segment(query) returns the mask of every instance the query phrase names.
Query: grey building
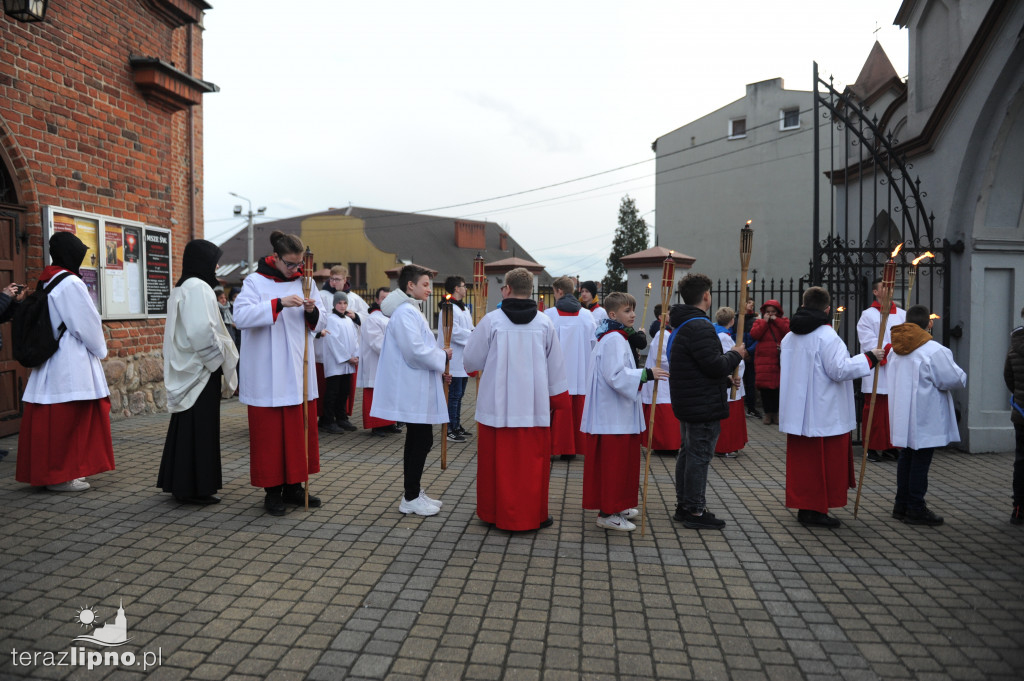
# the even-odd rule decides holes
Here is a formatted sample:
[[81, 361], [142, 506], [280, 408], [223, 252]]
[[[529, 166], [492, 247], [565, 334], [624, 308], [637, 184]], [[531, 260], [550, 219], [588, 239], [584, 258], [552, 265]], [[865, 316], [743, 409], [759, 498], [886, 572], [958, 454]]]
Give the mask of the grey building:
[[[786, 89], [781, 78], [746, 85], [746, 96], [658, 138], [652, 145], [656, 155], [656, 244], [684, 250], [698, 261], [697, 269], [715, 279], [739, 277], [739, 231], [749, 219], [756, 233], [750, 266], [762, 276], [789, 279], [806, 275], [811, 254], [813, 120], [812, 92]], [[823, 192], [828, 192], [828, 180], [823, 175], [819, 180]], [[827, 224], [830, 214], [826, 205], [820, 218]]]

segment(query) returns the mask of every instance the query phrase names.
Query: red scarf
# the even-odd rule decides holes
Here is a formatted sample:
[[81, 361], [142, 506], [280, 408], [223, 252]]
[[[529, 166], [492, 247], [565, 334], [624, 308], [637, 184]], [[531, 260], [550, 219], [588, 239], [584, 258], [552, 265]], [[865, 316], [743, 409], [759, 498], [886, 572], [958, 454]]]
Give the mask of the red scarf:
[[[888, 314], [892, 315], [896, 314], [897, 308], [894, 302], [891, 302], [891, 308]], [[876, 299], [871, 305], [871, 307], [880, 310], [881, 307], [879, 302]]]
[[55, 265], [51, 265], [44, 268], [40, 277], [40, 281], [44, 284], [52, 278], [61, 272], [71, 272], [65, 268]]

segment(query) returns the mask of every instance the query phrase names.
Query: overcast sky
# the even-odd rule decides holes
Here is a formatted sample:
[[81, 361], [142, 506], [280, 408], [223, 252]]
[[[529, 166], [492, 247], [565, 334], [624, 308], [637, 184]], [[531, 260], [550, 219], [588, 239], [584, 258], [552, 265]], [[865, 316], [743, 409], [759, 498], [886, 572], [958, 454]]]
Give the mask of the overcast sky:
[[[284, 218], [348, 205], [491, 220], [502, 224], [554, 276], [567, 273], [602, 278], [622, 196], [630, 194], [643, 214], [654, 209], [654, 156], [650, 145], [656, 138], [745, 95], [745, 84], [782, 76], [788, 89], [811, 90], [812, 61], [842, 84], [853, 83], [877, 36], [901, 77], [907, 74], [907, 33], [891, 24], [901, 4], [898, 0], [861, 0], [853, 4], [819, 0], [647, 1], [555, 0], [502, 3], [439, 0], [281, 3], [264, 0], [211, 0], [204, 33], [204, 76], [222, 89], [204, 98], [206, 235], [213, 240], [245, 223], [232, 217], [232, 190], [267, 208], [266, 216]], [[571, 180], [638, 162], [630, 168], [517, 196], [472, 203]], [[655, 212], [645, 217], [654, 226]]]

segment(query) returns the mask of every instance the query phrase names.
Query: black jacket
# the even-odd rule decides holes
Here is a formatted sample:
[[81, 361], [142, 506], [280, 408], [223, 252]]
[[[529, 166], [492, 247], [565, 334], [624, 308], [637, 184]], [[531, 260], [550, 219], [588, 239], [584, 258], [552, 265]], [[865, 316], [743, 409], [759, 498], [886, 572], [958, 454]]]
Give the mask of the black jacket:
[[669, 362], [671, 401], [674, 414], [682, 422], [706, 422], [723, 420], [729, 416], [727, 388], [731, 383], [730, 376], [741, 360], [740, 353], [733, 351], [723, 353], [722, 346], [714, 327], [704, 311], [697, 307], [683, 304], [672, 306], [669, 315], [669, 324], [676, 332], [671, 346]]
[[[1012, 331], [1010, 346], [1004, 365], [1004, 381], [1012, 394], [1017, 405], [1024, 409], [1024, 325]], [[1016, 424], [1024, 424], [1024, 417], [1015, 409], [1011, 409], [1011, 421]]]

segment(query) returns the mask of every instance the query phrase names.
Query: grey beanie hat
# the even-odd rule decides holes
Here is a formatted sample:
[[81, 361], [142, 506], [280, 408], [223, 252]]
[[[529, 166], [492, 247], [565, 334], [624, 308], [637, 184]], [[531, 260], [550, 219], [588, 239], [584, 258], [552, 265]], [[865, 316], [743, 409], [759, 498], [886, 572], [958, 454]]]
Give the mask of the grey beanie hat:
[[348, 295], [342, 291], [338, 291], [334, 293], [332, 305], [336, 305], [340, 302], [349, 302]]

